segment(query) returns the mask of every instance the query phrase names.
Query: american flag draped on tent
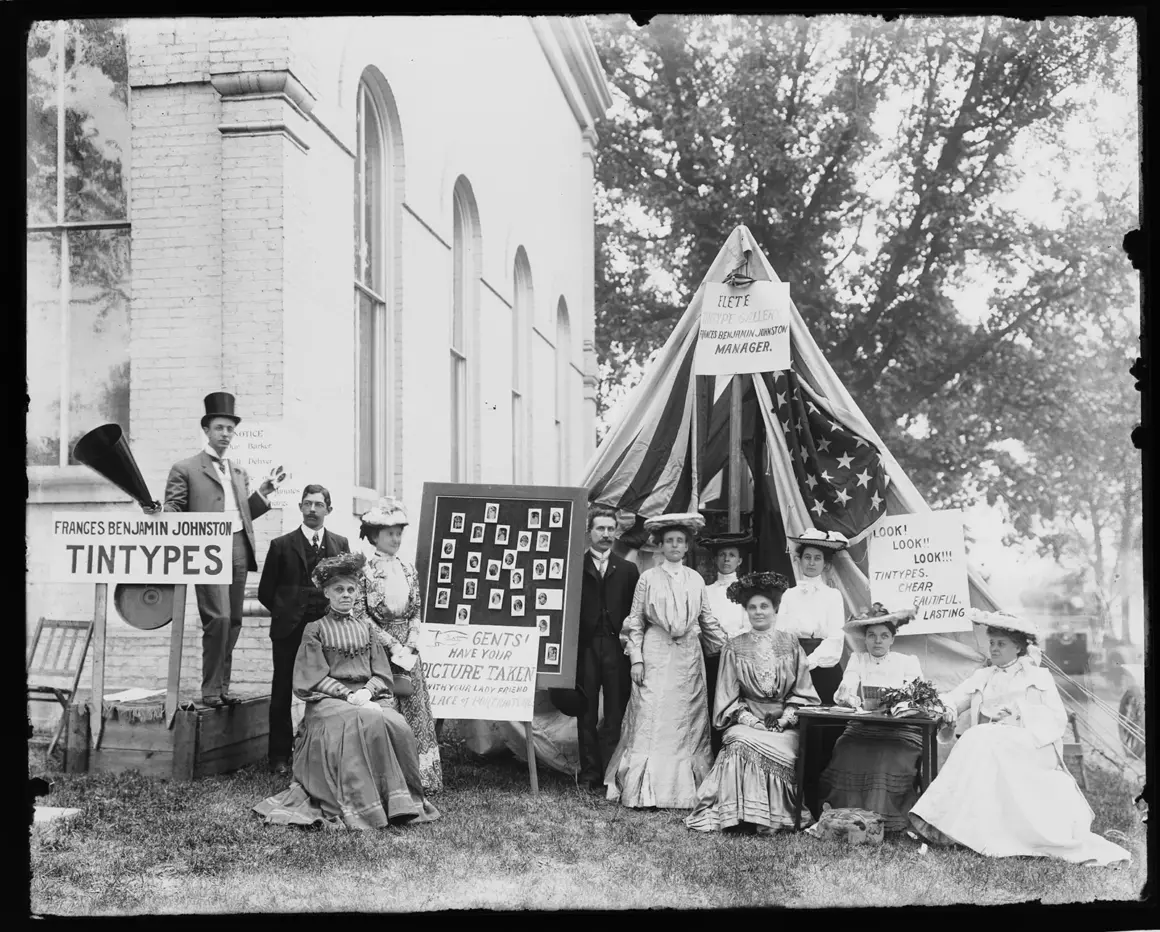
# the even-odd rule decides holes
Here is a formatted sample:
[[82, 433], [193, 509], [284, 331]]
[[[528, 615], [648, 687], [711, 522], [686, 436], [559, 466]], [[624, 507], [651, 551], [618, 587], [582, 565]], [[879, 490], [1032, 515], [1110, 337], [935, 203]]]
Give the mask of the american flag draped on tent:
[[[827, 362], [791, 300], [790, 309], [791, 369], [744, 376], [741, 447], [753, 482], [775, 524], [759, 528], [759, 537], [781, 548], [780, 560], [787, 561], [786, 540], [811, 527], [843, 533], [855, 544], [834, 559], [834, 582], [852, 616], [871, 605], [865, 537], [881, 515], [909, 514], [931, 510]], [[703, 507], [705, 489], [719, 479], [728, 459], [729, 377], [693, 378], [693, 364], [705, 288], [702, 284], [641, 381], [611, 416], [612, 427], [587, 466], [583, 480], [591, 500], [644, 517], [670, 512], [698, 511]], [[953, 687], [985, 660], [984, 645], [972, 630], [964, 633], [898, 636], [895, 650], [920, 656], [924, 672], [943, 690]], [[745, 262], [754, 280], [777, 281], [777, 275], [744, 225], [730, 235], [703, 280], [719, 282]], [[999, 607], [976, 572], [970, 571], [969, 588], [972, 607], [993, 611]], [[706, 403], [699, 412], [698, 392], [707, 391]]]

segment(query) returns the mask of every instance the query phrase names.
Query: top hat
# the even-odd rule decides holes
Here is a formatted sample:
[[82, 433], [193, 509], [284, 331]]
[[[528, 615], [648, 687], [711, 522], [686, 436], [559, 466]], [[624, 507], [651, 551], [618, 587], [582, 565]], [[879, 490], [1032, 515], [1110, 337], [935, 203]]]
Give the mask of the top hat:
[[240, 423], [241, 418], [234, 413], [235, 405], [235, 399], [232, 394], [225, 392], [217, 392], [206, 395], [204, 401], [206, 412], [200, 422], [203, 429], [214, 417], [225, 417], [231, 419], [235, 424]]

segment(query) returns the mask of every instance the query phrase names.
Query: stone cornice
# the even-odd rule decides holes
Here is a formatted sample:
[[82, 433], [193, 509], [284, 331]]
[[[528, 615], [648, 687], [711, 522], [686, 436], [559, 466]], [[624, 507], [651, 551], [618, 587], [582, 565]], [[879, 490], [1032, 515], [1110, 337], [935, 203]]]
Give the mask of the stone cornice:
[[579, 127], [589, 130], [598, 118], [602, 118], [613, 101], [590, 35], [580, 19], [557, 17], [534, 17], [529, 21]]
[[305, 115], [311, 112], [317, 98], [288, 69], [277, 71], [248, 71], [214, 74], [210, 75], [210, 82], [223, 98], [285, 96], [291, 104]]

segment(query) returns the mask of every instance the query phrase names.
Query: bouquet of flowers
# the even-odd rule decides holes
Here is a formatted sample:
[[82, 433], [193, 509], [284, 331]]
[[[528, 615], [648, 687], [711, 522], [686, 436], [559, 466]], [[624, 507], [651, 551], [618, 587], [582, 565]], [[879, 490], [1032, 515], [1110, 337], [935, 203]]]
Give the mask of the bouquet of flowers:
[[944, 714], [945, 708], [932, 682], [922, 678], [918, 678], [899, 688], [884, 689], [881, 696], [882, 706], [888, 709], [891, 715], [897, 717], [909, 717], [923, 715], [933, 718], [939, 718]]

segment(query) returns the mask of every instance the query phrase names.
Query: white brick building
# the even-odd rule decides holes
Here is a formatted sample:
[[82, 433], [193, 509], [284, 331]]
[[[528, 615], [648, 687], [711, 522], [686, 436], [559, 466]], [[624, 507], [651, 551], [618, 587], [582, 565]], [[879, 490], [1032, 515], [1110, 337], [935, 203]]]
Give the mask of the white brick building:
[[[52, 511], [138, 511], [126, 496], [68, 457], [75, 439], [102, 422], [122, 423], [153, 497], [161, 498], [169, 464], [199, 449], [202, 396], [215, 389], [234, 392], [243, 423], [274, 424], [287, 436], [283, 457], [298, 481], [324, 483], [335, 498], [329, 527], [354, 539], [358, 514], [382, 493], [400, 495], [417, 521], [423, 481], [574, 483], [595, 441], [593, 161], [597, 122], [611, 99], [583, 21], [563, 18], [386, 18], [155, 20], [37, 26], [29, 43], [29, 468], [27, 618], [30, 633], [39, 617], [91, 617], [94, 587], [44, 583], [43, 553]], [[107, 684], [163, 686], [169, 631], [137, 632], [111, 613]], [[269, 687], [269, 644], [262, 618], [249, 617], [235, 655], [235, 686], [244, 693]], [[200, 626], [189, 595], [183, 691], [193, 691], [199, 678]], [[259, 560], [271, 538], [300, 521], [294, 508], [257, 521]], [[414, 554], [415, 527], [402, 552]]]

